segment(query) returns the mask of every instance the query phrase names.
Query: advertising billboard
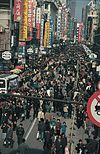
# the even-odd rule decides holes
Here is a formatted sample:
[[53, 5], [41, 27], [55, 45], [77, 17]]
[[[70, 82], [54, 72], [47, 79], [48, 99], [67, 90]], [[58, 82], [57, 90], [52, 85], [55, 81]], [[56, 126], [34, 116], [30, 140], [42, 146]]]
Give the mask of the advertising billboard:
[[22, 12], [22, 0], [14, 0], [14, 21], [20, 21], [21, 20]]
[[48, 20], [47, 23], [47, 47], [49, 47], [50, 34], [50, 20]]
[[45, 22], [45, 27], [44, 40], [44, 48], [48, 47], [47, 46], [47, 38], [48, 34], [47, 30], [48, 26], [47, 28], [47, 22]]
[[41, 40], [40, 39], [40, 31], [41, 27], [40, 29], [41, 17], [41, 8], [37, 8], [36, 15], [36, 22], [37, 34], [37, 39]]
[[43, 35], [44, 23], [44, 19], [42, 19], [41, 22], [41, 29], [40, 42], [40, 46], [43, 46]]
[[33, 28], [36, 28], [36, 8], [37, 4], [36, 0], [33, 0]]
[[28, 39], [26, 40], [31, 41], [32, 39], [32, 34], [33, 20], [33, 0], [28, 0]]
[[20, 23], [19, 36], [19, 40], [22, 41], [26, 41], [27, 40], [28, 26], [28, 0], [22, 0], [23, 4], [22, 9], [22, 15]]
[[53, 21], [51, 17], [50, 21], [50, 25], [49, 36], [49, 46], [51, 49], [52, 45], [53, 39], [52, 41], [53, 37]]

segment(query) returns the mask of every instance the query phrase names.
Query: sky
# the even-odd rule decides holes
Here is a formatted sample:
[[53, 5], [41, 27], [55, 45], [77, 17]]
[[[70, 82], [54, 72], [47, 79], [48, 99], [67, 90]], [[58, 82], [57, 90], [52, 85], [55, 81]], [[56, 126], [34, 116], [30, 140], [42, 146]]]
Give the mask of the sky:
[[75, 0], [76, 2], [75, 14], [75, 18], [80, 22], [81, 22], [82, 14], [82, 8], [86, 6], [90, 1], [91, 0]]

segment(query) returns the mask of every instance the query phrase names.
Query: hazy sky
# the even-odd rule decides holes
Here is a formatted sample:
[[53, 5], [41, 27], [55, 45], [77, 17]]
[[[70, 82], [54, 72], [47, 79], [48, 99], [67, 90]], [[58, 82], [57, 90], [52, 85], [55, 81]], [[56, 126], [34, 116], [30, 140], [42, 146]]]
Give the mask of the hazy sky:
[[82, 13], [82, 8], [86, 6], [90, 1], [91, 0], [75, 0], [76, 2], [75, 14], [75, 18], [79, 19], [77, 20], [80, 21], [81, 21]]

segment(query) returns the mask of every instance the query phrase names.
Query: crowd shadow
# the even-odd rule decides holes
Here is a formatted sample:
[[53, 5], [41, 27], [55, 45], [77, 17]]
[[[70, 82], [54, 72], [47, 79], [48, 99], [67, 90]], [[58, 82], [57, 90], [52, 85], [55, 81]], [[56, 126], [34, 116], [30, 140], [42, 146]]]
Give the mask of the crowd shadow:
[[87, 145], [86, 146], [89, 152], [89, 153], [93, 153], [96, 152], [97, 148], [98, 150], [98, 141], [93, 139], [86, 138], [85, 141], [86, 139]]
[[[28, 152], [28, 154], [43, 154], [44, 153], [43, 150], [37, 149], [29, 149]], [[18, 151], [14, 150], [9, 153], [10, 154], [17, 154], [17, 152]]]

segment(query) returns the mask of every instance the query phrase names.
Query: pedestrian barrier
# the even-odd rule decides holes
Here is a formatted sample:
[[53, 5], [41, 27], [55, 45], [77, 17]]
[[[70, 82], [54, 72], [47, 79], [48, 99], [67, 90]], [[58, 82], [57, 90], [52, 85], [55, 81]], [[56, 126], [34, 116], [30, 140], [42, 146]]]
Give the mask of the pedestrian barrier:
[[74, 128], [75, 116], [75, 107], [74, 109], [72, 118], [72, 122], [70, 134], [69, 149], [69, 154], [73, 154], [73, 132]]

